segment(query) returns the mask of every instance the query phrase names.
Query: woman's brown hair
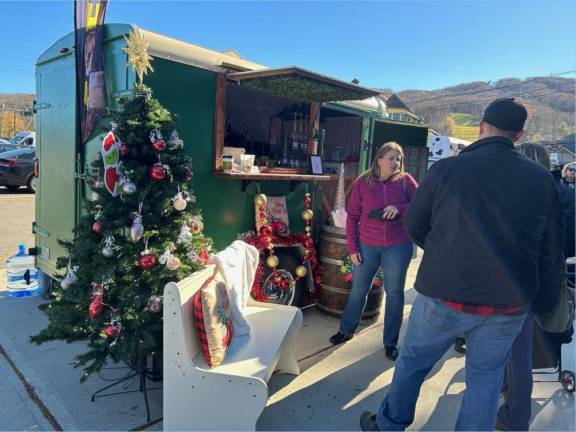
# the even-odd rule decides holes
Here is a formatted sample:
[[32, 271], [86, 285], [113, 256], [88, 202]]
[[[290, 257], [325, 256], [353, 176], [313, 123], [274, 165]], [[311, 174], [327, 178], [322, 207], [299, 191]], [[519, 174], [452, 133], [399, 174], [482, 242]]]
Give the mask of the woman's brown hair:
[[366, 182], [370, 185], [374, 184], [374, 180], [380, 176], [380, 170], [378, 164], [378, 160], [384, 156], [391, 151], [397, 151], [400, 155], [400, 163], [398, 171], [394, 176], [402, 176], [404, 173], [404, 153], [402, 148], [397, 142], [391, 141], [383, 144], [377, 151], [374, 158], [372, 163], [369, 169], [360, 175], [358, 178], [366, 177]]

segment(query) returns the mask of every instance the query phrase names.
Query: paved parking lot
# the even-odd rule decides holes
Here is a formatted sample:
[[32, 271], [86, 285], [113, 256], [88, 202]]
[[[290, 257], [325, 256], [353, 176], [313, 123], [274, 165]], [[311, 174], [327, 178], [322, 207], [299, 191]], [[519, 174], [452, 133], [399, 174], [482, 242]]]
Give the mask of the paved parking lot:
[[16, 253], [18, 243], [24, 242], [27, 247], [34, 247], [34, 237], [32, 233], [32, 223], [34, 220], [34, 211], [35, 195], [25, 192], [25, 188], [21, 188], [21, 192], [15, 193], [9, 191], [3, 187], [0, 187], [0, 290], [4, 290], [6, 285], [5, 268], [5, 262], [8, 257]]

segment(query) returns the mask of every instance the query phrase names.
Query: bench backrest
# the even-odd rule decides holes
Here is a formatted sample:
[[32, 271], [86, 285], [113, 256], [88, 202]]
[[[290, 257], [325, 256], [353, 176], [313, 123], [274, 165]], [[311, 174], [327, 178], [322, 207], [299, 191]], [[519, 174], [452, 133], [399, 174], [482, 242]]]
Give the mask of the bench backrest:
[[[180, 301], [182, 333], [184, 336], [184, 344], [192, 362], [200, 352], [201, 348], [199, 337], [195, 325], [193, 315], [193, 296], [201, 287], [204, 282], [214, 274], [215, 269], [215, 265], [209, 265], [205, 268], [194, 273], [190, 276], [176, 283], [171, 281], [168, 285], [179, 294]], [[179, 311], [173, 311], [177, 314]], [[164, 325], [167, 324], [165, 319]]]

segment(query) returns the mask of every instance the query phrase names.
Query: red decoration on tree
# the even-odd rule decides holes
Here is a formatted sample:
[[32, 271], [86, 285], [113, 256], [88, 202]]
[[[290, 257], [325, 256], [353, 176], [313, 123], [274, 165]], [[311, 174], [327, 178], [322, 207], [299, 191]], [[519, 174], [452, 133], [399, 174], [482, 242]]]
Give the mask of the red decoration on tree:
[[145, 270], [152, 268], [156, 263], [156, 257], [152, 254], [148, 252], [144, 252], [140, 257], [138, 262], [140, 267]]
[[153, 149], [158, 152], [160, 152], [164, 151], [166, 147], [166, 143], [165, 142], [162, 138], [157, 138], [152, 144]]
[[155, 163], [150, 169], [149, 173], [151, 178], [152, 179], [156, 181], [160, 181], [164, 179], [166, 175], [166, 170], [164, 166], [160, 163]]
[[185, 173], [185, 179], [189, 181], [192, 180], [193, 176], [193, 171], [191, 169], [187, 169]]
[[107, 151], [109, 150], [116, 141], [116, 139], [113, 133], [114, 132], [108, 132], [108, 133], [105, 137], [102, 143], [103, 148]]
[[92, 226], [92, 230], [96, 233], [100, 233], [102, 228], [101, 224], [97, 221], [95, 221]]
[[202, 249], [198, 254], [198, 261], [202, 264], [206, 264], [208, 261], [210, 257], [208, 253], [205, 249]]
[[103, 307], [102, 296], [100, 295], [93, 295], [91, 299], [91, 302], [89, 306], [89, 315], [91, 319], [94, 319], [100, 315], [102, 311]]
[[107, 324], [104, 328], [104, 333], [105, 333], [107, 337], [117, 337], [120, 331], [119, 327], [112, 324]]

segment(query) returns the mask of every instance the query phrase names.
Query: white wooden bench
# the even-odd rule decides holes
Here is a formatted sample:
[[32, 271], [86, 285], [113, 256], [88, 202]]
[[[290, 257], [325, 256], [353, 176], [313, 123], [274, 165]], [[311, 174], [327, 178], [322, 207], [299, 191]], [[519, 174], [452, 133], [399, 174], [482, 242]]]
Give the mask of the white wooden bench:
[[198, 336], [193, 322], [191, 297], [214, 272], [214, 265], [206, 268], [177, 283], [171, 282], [166, 285], [164, 291], [163, 352], [163, 430], [255, 430], [256, 422], [266, 405], [268, 394], [267, 382], [275, 370], [296, 375], [300, 373], [294, 349], [294, 339], [303, 321], [301, 310], [294, 307], [251, 301], [248, 306], [246, 316], [252, 327], [252, 335], [233, 338], [222, 364], [210, 370], [203, 357]]

